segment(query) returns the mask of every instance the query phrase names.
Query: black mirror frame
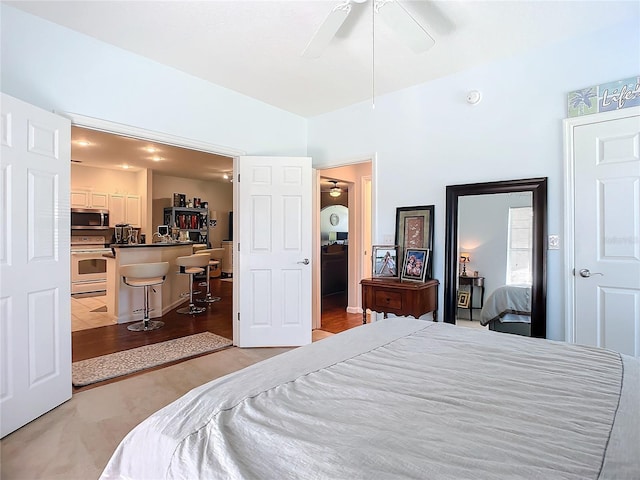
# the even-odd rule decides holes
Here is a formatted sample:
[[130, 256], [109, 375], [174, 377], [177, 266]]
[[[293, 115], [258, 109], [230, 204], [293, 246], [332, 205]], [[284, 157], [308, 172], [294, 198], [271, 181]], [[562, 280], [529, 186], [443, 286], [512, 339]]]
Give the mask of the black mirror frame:
[[546, 283], [547, 191], [547, 177], [537, 178], [446, 186], [446, 227], [445, 250], [444, 309], [444, 322], [455, 324], [457, 308], [456, 289], [456, 279], [458, 268], [457, 242], [458, 230], [458, 198], [462, 196], [532, 191], [533, 219], [533, 255], [532, 290], [531, 294], [532, 306], [531, 337], [546, 338]]

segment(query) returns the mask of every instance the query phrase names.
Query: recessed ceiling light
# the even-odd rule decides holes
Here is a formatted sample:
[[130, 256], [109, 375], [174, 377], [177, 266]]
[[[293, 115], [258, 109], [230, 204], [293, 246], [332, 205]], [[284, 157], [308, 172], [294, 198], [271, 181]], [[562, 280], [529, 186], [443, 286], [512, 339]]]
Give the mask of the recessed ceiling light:
[[152, 146], [146, 146], [148, 147], [144, 147], [144, 151], [145, 150], [150, 153], [154, 153], [158, 151], [159, 150]]
[[229, 177], [227, 173], [224, 173], [223, 176], [224, 179], [227, 180], [229, 179]]
[[127, 164], [123, 164], [122, 167], [124, 169], [129, 169], [129, 165]]
[[87, 147], [85, 146], [89, 146], [92, 144], [89, 141], [85, 140], [77, 140], [75, 143], [80, 146]]
[[162, 158], [164, 157], [156, 156], [158, 155], [154, 156], [153, 155], [152, 159], [154, 162], [158, 162], [164, 159]]

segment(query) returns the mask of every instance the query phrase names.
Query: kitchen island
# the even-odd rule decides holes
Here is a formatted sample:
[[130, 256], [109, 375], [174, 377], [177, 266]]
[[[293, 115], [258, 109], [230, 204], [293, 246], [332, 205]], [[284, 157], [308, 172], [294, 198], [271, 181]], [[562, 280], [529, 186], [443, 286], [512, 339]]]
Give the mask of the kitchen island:
[[169, 262], [170, 268], [164, 283], [150, 290], [149, 299], [151, 309], [150, 318], [160, 317], [187, 300], [180, 295], [189, 290], [189, 275], [178, 274], [179, 268], [176, 264], [176, 257], [192, 255], [193, 251], [193, 242], [180, 242], [178, 243], [129, 244], [110, 244], [113, 253], [104, 255], [107, 260], [107, 277], [106, 300], [107, 312], [112, 315], [117, 323], [125, 323], [142, 320], [142, 312], [134, 313], [133, 310], [142, 309], [144, 303], [143, 288], [130, 287], [124, 283], [119, 273], [121, 266], [142, 263]]

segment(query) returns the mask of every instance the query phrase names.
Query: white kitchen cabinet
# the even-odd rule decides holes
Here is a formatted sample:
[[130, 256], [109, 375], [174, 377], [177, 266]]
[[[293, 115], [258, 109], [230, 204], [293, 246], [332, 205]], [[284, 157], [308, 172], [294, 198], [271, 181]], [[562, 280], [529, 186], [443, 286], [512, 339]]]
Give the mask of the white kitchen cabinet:
[[141, 227], [141, 203], [140, 196], [136, 195], [126, 195], [126, 210], [125, 214], [126, 222], [127, 223], [135, 227]]
[[114, 226], [118, 224], [129, 224], [135, 227], [141, 227], [140, 199], [140, 195], [118, 194], [109, 194], [109, 201], [110, 225]]
[[71, 208], [84, 208], [109, 209], [109, 195], [106, 193], [89, 191], [87, 190], [76, 190], [72, 191], [71, 190], [70, 203]]

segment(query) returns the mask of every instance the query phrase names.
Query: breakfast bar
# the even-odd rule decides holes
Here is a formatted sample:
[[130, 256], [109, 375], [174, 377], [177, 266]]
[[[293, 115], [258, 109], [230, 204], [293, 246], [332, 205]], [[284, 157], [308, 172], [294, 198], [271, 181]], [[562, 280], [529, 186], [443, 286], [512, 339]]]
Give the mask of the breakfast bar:
[[107, 312], [112, 315], [117, 323], [125, 323], [142, 320], [142, 312], [134, 313], [135, 309], [141, 309], [144, 301], [142, 289], [128, 287], [123, 281], [120, 272], [120, 266], [143, 263], [168, 262], [170, 266], [165, 282], [151, 290], [150, 295], [151, 318], [158, 318], [185, 301], [181, 294], [189, 289], [188, 276], [177, 274], [179, 268], [176, 264], [176, 257], [191, 255], [193, 251], [193, 242], [178, 242], [176, 243], [130, 244], [114, 244], [110, 246], [112, 253], [103, 255], [108, 259], [106, 299]]

